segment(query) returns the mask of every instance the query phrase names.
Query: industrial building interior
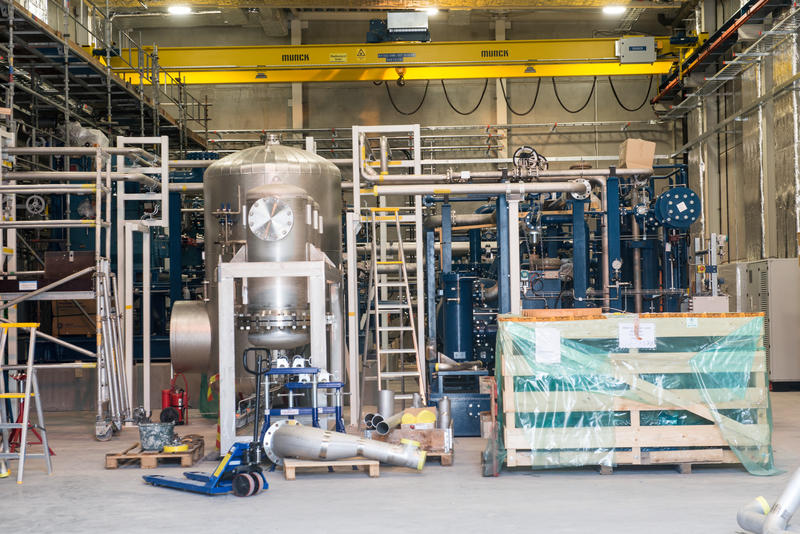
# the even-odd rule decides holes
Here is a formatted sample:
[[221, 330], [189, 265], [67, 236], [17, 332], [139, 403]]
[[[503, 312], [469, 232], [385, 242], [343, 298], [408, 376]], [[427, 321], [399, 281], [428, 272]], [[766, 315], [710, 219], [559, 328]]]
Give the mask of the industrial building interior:
[[1, 0], [0, 5], [0, 457], [0, 526], [49, 532], [283, 531], [322, 532], [684, 532], [776, 534], [800, 531], [800, 100], [800, 4], [782, 0], [228, 0]]

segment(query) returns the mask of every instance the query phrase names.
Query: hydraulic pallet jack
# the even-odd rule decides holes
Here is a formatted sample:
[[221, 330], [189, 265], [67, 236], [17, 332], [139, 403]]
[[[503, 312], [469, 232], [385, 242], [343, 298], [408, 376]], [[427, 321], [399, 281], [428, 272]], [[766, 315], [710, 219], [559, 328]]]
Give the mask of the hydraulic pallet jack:
[[[256, 375], [256, 406], [254, 422], [253, 438], [250, 443], [235, 443], [211, 474], [200, 472], [184, 472], [185, 479], [160, 475], [143, 475], [144, 482], [157, 486], [210, 495], [218, 495], [230, 493], [243, 497], [254, 495], [269, 487], [262, 471], [261, 462], [266, 456], [259, 438], [259, 420], [262, 377], [271, 369], [271, 361], [267, 352], [263, 349], [249, 348], [243, 352], [244, 368], [250, 373]], [[256, 369], [251, 369], [248, 364], [248, 357], [250, 353], [255, 354]]]

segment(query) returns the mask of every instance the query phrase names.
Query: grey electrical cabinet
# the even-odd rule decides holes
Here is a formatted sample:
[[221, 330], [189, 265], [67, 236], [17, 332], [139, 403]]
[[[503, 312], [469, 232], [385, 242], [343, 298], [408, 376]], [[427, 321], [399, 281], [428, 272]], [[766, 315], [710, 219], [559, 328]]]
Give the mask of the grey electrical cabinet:
[[[732, 311], [737, 311], [753, 313], [761, 312], [765, 314], [765, 329], [764, 336], [770, 380], [774, 382], [800, 381], [800, 266], [797, 258], [789, 258], [747, 262], [738, 285], [741, 294], [732, 300]], [[729, 286], [727, 279], [725, 286]]]

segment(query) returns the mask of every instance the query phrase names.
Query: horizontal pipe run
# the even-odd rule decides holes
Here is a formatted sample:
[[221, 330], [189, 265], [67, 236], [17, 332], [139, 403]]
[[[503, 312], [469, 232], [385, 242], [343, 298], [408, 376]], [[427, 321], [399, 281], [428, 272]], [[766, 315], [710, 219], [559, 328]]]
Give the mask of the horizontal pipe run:
[[169, 192], [180, 192], [203, 193], [203, 183], [169, 183]]
[[[78, 195], [95, 194], [97, 189], [96, 184], [67, 184], [58, 186], [48, 185], [8, 185], [0, 186], [0, 194], [73, 194]], [[101, 186], [100, 190], [104, 192], [108, 192], [107, 188]]]
[[[53, 182], [78, 180], [85, 181], [96, 181], [98, 173], [94, 172], [64, 171], [11, 171], [3, 174], [4, 178], [8, 180], [47, 181]], [[131, 181], [145, 183], [150, 186], [156, 187], [160, 185], [160, 181], [141, 173], [110, 172], [111, 181]], [[104, 181], [108, 173], [102, 172], [101, 177]]]
[[494, 184], [490, 183], [466, 184], [427, 184], [403, 185], [378, 185], [373, 187], [374, 196], [387, 195], [429, 195], [440, 194], [455, 195], [475, 193], [480, 194], [503, 195], [520, 195], [555, 192], [586, 193], [586, 187], [582, 182], [550, 182], [546, 183], [500, 183]]
[[[52, 228], [56, 227], [67, 228], [78, 228], [82, 227], [91, 228], [97, 226], [95, 219], [67, 219], [65, 220], [32, 220], [0, 221], [0, 228], [16, 228], [20, 229], [43, 228]], [[103, 227], [109, 227], [110, 223], [99, 223]]]
[[169, 160], [169, 168], [205, 168], [219, 160]]
[[[4, 153], [12, 155], [84, 155], [90, 156], [98, 154], [98, 147], [65, 147], [14, 147], [4, 148]], [[148, 159], [152, 159], [152, 155], [148, 154], [144, 149], [133, 147], [99, 147], [100, 154], [115, 155], [137, 155]]]

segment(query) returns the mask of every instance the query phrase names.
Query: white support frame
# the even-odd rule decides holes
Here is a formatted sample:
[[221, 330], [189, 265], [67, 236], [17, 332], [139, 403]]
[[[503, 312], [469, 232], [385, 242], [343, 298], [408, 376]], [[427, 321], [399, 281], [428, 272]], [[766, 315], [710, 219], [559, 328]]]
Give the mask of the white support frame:
[[509, 275], [510, 273], [510, 310], [511, 314], [517, 315], [521, 314], [520, 267], [519, 242], [519, 204], [521, 197], [516, 195], [507, 195], [508, 219]]
[[[133, 290], [134, 268], [133, 232], [142, 233], [142, 270], [143, 282], [142, 305], [142, 350], [143, 362], [142, 393], [142, 405], [148, 413], [151, 409], [151, 334], [150, 298], [151, 292], [150, 252], [150, 227], [163, 227], [168, 234], [169, 208], [169, 141], [167, 136], [153, 137], [132, 137], [118, 136], [117, 147], [138, 147], [155, 145], [160, 148], [153, 166], [126, 165], [126, 156], [117, 155], [117, 173], [139, 173], [152, 176], [160, 181], [160, 191], [145, 193], [125, 193], [124, 181], [118, 182], [117, 195], [117, 265], [119, 285], [124, 291], [119, 297], [124, 316], [123, 326], [125, 361], [127, 374], [129, 406], [133, 406], [134, 345], [133, 338]], [[156, 217], [144, 220], [125, 220], [125, 208], [127, 202], [149, 201], [160, 202], [160, 210]]]
[[253, 262], [237, 261], [238, 254], [231, 263], [218, 263], [218, 328], [220, 411], [220, 452], [227, 451], [236, 442], [249, 442], [253, 436], [236, 436], [236, 423], [235, 372], [237, 355], [235, 346], [236, 328], [234, 317], [235, 307], [235, 279], [286, 277], [299, 277], [308, 279], [310, 346], [311, 366], [323, 368], [327, 367], [327, 349], [326, 284], [331, 283], [340, 283], [341, 275], [323, 253], [321, 259], [306, 261], [270, 262]]

